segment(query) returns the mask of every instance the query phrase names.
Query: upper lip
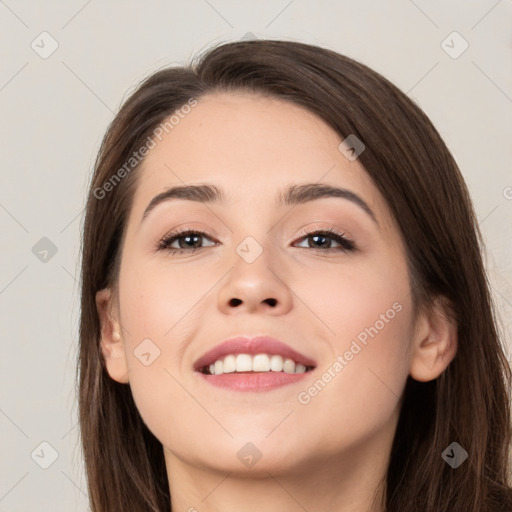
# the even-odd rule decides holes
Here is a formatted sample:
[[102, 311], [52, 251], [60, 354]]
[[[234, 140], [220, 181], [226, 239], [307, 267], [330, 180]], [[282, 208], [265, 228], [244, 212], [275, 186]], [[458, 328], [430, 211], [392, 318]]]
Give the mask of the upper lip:
[[194, 370], [199, 371], [203, 368], [212, 364], [230, 354], [247, 354], [254, 355], [259, 354], [280, 355], [308, 367], [316, 367], [316, 361], [305, 355], [295, 350], [288, 345], [274, 338], [265, 335], [252, 337], [246, 336], [239, 336], [228, 339], [213, 348], [200, 357], [194, 364]]

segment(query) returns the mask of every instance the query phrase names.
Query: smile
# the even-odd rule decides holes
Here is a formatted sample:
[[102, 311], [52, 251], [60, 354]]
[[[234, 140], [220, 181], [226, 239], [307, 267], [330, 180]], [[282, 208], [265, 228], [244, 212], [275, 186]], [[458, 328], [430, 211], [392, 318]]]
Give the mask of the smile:
[[193, 370], [206, 382], [217, 387], [239, 391], [267, 391], [300, 381], [316, 368], [316, 361], [277, 339], [267, 336], [248, 337], [243, 335], [226, 340], [207, 352], [195, 362]]
[[312, 370], [313, 366], [308, 366], [298, 363], [293, 360], [280, 355], [258, 354], [253, 356], [249, 354], [230, 354], [222, 359], [217, 360], [208, 366], [204, 366], [201, 370], [203, 374], [218, 375], [233, 373], [237, 373], [256, 372], [260, 373], [269, 372], [283, 372], [287, 374], [301, 374]]

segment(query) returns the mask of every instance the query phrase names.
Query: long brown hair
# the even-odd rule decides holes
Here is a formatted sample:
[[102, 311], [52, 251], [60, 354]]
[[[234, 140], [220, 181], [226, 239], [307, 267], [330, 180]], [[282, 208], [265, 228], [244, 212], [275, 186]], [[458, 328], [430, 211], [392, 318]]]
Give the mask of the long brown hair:
[[[129, 97], [108, 128], [97, 157], [89, 193], [83, 230], [80, 347], [78, 371], [81, 438], [92, 512], [171, 511], [170, 496], [162, 445], [146, 427], [133, 401], [129, 385], [118, 383], [109, 377], [100, 348], [100, 324], [95, 301], [96, 292], [106, 287], [116, 288], [123, 237], [137, 179], [138, 163], [127, 169], [126, 163], [162, 122], [190, 100], [215, 91], [250, 91], [302, 105], [316, 114], [344, 138], [353, 133], [367, 146], [358, 158], [389, 205], [405, 242], [415, 304], [427, 309], [439, 295], [449, 299], [458, 327], [458, 352], [441, 377], [426, 383], [408, 378], [386, 478], [385, 508], [386, 512], [503, 512], [512, 510], [509, 461], [511, 434], [510, 400], [511, 370], [504, 352], [482, 259], [483, 243], [466, 185], [452, 155], [423, 111], [383, 76], [347, 57], [321, 47], [288, 41], [255, 40], [224, 44], [210, 49], [188, 67], [162, 69], [145, 79]], [[469, 458], [455, 470], [442, 459], [442, 452], [455, 441], [468, 452]]]

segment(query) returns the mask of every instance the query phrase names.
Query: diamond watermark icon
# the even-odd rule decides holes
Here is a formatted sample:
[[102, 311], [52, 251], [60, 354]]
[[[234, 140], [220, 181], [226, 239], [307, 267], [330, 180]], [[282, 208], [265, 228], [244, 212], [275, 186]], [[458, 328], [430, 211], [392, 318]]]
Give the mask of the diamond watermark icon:
[[251, 32], [247, 32], [240, 40], [241, 41], [247, 41], [259, 39]]
[[252, 468], [262, 457], [262, 453], [252, 442], [248, 442], [237, 452], [237, 456], [242, 463], [249, 468]]
[[237, 246], [236, 251], [247, 263], [252, 263], [262, 254], [263, 250], [262, 246], [252, 237], [248, 236]]
[[457, 59], [466, 51], [469, 46], [468, 42], [464, 39], [460, 33], [453, 31], [441, 42], [441, 48], [453, 59]]
[[361, 153], [365, 150], [365, 145], [355, 134], [351, 134], [341, 142], [338, 147], [339, 151], [350, 161], [356, 160]]
[[31, 454], [31, 458], [43, 469], [47, 469], [56, 461], [59, 456], [57, 451], [49, 442], [43, 441], [33, 450]]
[[468, 453], [456, 442], [453, 442], [443, 451], [442, 456], [446, 463], [450, 465], [454, 469], [458, 468], [468, 457]]
[[160, 350], [156, 344], [151, 340], [147, 338], [142, 341], [134, 350], [134, 355], [142, 364], [146, 366], [150, 366], [160, 355]]
[[31, 48], [43, 59], [47, 59], [56, 51], [59, 46], [58, 42], [53, 37], [53, 36], [46, 31], [42, 31], [31, 43]]
[[50, 261], [57, 252], [58, 250], [57, 246], [47, 237], [42, 237], [32, 248], [32, 252], [42, 263], [46, 263]]

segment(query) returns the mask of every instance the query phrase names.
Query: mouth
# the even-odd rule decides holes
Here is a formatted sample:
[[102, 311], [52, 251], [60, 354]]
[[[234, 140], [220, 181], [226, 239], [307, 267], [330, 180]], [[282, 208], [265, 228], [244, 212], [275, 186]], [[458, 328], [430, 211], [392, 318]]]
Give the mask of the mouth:
[[200, 367], [200, 372], [207, 375], [220, 375], [234, 373], [253, 373], [282, 372], [288, 374], [301, 374], [312, 370], [314, 366], [306, 366], [291, 359], [278, 354], [267, 354], [263, 353], [254, 355], [242, 353], [243, 354], [230, 354], [206, 366]]
[[252, 337], [238, 337], [227, 340], [200, 357], [194, 364], [194, 371], [210, 384], [224, 388], [241, 391], [264, 391], [299, 381], [316, 368], [316, 362], [309, 357], [293, 349], [279, 340], [265, 336]]

